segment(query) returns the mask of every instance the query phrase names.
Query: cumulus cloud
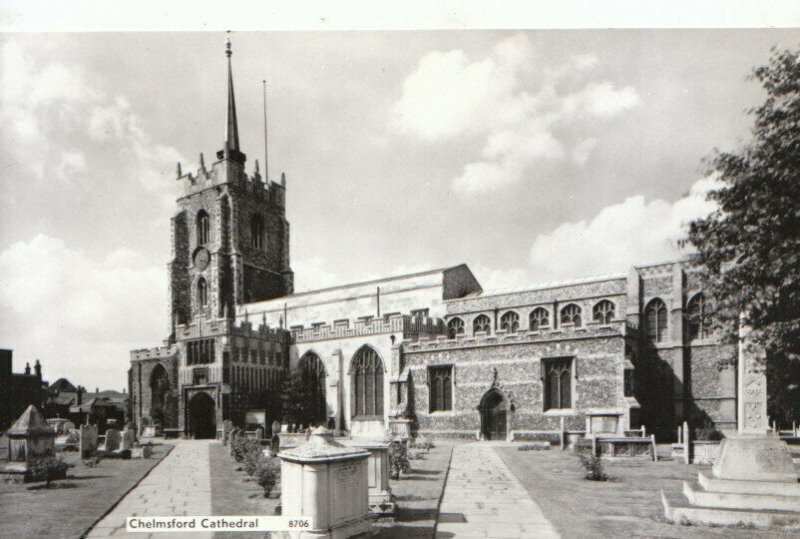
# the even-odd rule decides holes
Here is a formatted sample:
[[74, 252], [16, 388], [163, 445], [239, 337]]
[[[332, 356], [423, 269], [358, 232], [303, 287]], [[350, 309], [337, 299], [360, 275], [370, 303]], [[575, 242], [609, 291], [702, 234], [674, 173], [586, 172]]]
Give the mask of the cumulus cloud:
[[704, 178], [696, 182], [686, 196], [674, 202], [659, 199], [647, 201], [642, 195], [627, 198], [622, 202], [606, 207], [590, 220], [562, 224], [554, 230], [536, 237], [531, 248], [529, 258], [531, 275], [536, 275], [538, 280], [551, 280], [603, 274], [626, 272], [630, 266], [673, 259], [685, 254], [677, 245], [677, 241], [685, 235], [687, 224], [694, 219], [706, 216], [715, 208], [714, 203], [706, 200], [706, 194], [717, 185], [713, 178]]
[[166, 300], [163, 290], [165, 271], [163, 267], [148, 266], [139, 254], [125, 248], [116, 250], [101, 258], [93, 258], [79, 250], [71, 248], [60, 239], [41, 234], [28, 241], [15, 243], [0, 251], [0, 308], [4, 314], [0, 332], [0, 341], [15, 350], [15, 356], [27, 361], [39, 357], [46, 359], [45, 372], [49, 377], [67, 375], [78, 383], [91, 383], [118, 388], [124, 379], [127, 364], [119, 359], [127, 357], [131, 349], [152, 345], [152, 335], [166, 335], [167, 328], [163, 317], [154, 317], [152, 313], [166, 313]]
[[633, 86], [620, 86], [608, 80], [591, 80], [587, 77], [600, 60], [593, 54], [577, 55], [560, 61], [557, 66], [548, 66], [538, 58], [532, 44], [526, 36], [518, 35], [498, 43], [485, 58], [470, 58], [463, 50], [435, 51], [423, 56], [415, 71], [404, 80], [402, 95], [392, 108], [391, 124], [397, 131], [429, 143], [443, 142], [461, 137], [478, 137], [485, 142], [479, 159], [465, 164], [461, 174], [452, 180], [454, 190], [467, 194], [479, 194], [519, 182], [528, 176], [536, 165], [543, 162], [558, 162], [570, 156], [579, 165], [585, 163], [594, 147], [593, 137], [576, 134], [641, 104], [641, 99]]

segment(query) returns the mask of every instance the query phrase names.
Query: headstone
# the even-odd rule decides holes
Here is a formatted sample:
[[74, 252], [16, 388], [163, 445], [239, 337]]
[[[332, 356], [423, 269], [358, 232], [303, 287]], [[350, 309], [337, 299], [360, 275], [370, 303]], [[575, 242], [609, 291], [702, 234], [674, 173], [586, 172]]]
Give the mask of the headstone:
[[264, 439], [264, 429], [260, 427], [258, 427], [255, 432], [255, 439], [258, 441]]
[[233, 422], [230, 420], [223, 420], [223, 444], [228, 444], [230, 437], [231, 433], [234, 428]]
[[8, 464], [0, 469], [5, 473], [22, 475], [24, 481], [31, 480], [38, 467], [39, 460], [55, 455], [55, 441], [56, 433], [54, 429], [47, 424], [34, 405], [30, 405], [17, 420], [6, 432], [8, 439]]
[[79, 450], [81, 458], [87, 458], [91, 456], [96, 452], [98, 445], [98, 430], [96, 425], [81, 425], [79, 429]]
[[128, 427], [122, 435], [121, 440], [120, 451], [127, 451], [132, 450], [136, 439], [134, 430]]
[[105, 442], [105, 450], [110, 452], [118, 449], [121, 441], [121, 437], [119, 431], [113, 428], [106, 431]]
[[132, 448], [131, 453], [131, 458], [140, 458], [145, 459], [150, 457], [152, 451], [150, 446], [143, 446], [137, 447]]
[[314, 538], [352, 537], [367, 533], [370, 529], [367, 461], [370, 453], [362, 449], [346, 447], [334, 441], [331, 433], [322, 426], [314, 430], [309, 441], [296, 448], [279, 453], [281, 460], [281, 499], [282, 515], [301, 515], [310, 517], [313, 528], [282, 534], [293, 539]]
[[276, 435], [281, 432], [281, 425], [279, 421], [276, 420], [272, 422], [271, 427], [271, 435]]

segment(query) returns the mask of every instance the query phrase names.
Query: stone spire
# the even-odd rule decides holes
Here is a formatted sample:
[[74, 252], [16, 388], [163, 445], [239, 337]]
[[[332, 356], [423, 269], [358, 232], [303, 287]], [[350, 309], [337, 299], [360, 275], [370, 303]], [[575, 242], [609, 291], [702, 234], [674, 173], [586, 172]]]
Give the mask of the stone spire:
[[232, 150], [239, 151], [238, 123], [237, 122], [231, 62], [232, 51], [229, 37], [226, 41], [226, 55], [228, 59], [228, 96], [226, 118], [226, 126], [225, 141], [226, 147]]

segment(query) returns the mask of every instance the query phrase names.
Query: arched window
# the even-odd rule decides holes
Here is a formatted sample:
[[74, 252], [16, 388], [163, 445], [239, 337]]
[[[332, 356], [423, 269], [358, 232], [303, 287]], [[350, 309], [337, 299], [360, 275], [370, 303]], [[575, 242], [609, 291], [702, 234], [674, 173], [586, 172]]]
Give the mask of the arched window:
[[593, 320], [601, 324], [606, 325], [610, 324], [615, 316], [615, 306], [610, 300], [602, 300], [593, 306]]
[[351, 367], [351, 383], [352, 405], [351, 412], [354, 417], [365, 416], [383, 416], [383, 378], [384, 368], [381, 360], [377, 353], [370, 347], [364, 346], [355, 354]]
[[549, 327], [550, 323], [549, 318], [549, 312], [545, 309], [540, 307], [535, 309], [530, 313], [529, 320], [529, 327], [531, 331], [536, 331], [545, 328]]
[[458, 335], [463, 335], [465, 332], [464, 321], [460, 318], [455, 317], [449, 320], [447, 325], [448, 329], [448, 338], [453, 339]]
[[207, 283], [205, 279], [201, 277], [197, 283], [197, 301], [199, 306], [202, 307], [206, 306], [208, 302], [208, 296]]
[[501, 316], [500, 321], [500, 328], [510, 333], [518, 331], [519, 327], [519, 316], [516, 312], [512, 311], [508, 311]]
[[661, 342], [666, 339], [667, 325], [667, 311], [666, 306], [662, 300], [655, 298], [647, 305], [645, 312], [645, 316], [646, 334], [648, 339], [653, 342]]
[[430, 412], [452, 410], [452, 366], [441, 366], [437, 367], [429, 367], [429, 408]]
[[264, 225], [262, 218], [258, 215], [254, 215], [251, 219], [250, 224], [250, 231], [251, 247], [255, 249], [262, 250], [264, 249], [265, 242]]
[[480, 315], [474, 319], [473, 324], [473, 333], [481, 332], [485, 332], [487, 335], [491, 333], [491, 322], [490, 318], [486, 315]]
[[708, 337], [709, 329], [709, 322], [704, 295], [702, 293], [698, 293], [690, 300], [687, 306], [688, 330], [688, 338], [690, 342], [697, 339], [704, 339]]
[[326, 374], [323, 362], [315, 352], [307, 352], [300, 360], [299, 365], [302, 375], [304, 384], [312, 398], [310, 414], [310, 421], [315, 423], [327, 420], [326, 393]]
[[543, 360], [544, 375], [544, 410], [555, 409], [571, 408], [571, 381], [572, 377], [571, 370], [572, 360], [568, 358], [560, 358], [556, 359], [547, 359]]
[[200, 210], [197, 215], [196, 221], [197, 241], [198, 245], [204, 245], [209, 243], [210, 235], [209, 237], [210, 225], [209, 216], [205, 210]]
[[571, 325], [575, 327], [581, 327], [582, 323], [581, 312], [581, 308], [575, 304], [569, 304], [561, 310], [560, 321], [562, 325]]

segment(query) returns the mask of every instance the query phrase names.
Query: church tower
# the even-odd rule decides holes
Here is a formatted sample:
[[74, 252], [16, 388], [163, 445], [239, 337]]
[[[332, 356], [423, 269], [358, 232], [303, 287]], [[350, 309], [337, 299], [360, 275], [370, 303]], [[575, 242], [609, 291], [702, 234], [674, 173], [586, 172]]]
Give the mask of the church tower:
[[204, 157], [200, 153], [200, 167], [195, 174], [183, 174], [178, 163], [177, 176], [179, 191], [176, 213], [172, 219], [172, 253], [169, 265], [170, 281], [170, 319], [172, 336], [176, 325], [187, 324], [199, 316], [209, 320], [233, 318], [237, 305], [280, 297], [293, 293], [293, 275], [289, 261], [289, 225], [285, 215], [286, 191], [285, 177], [278, 183], [261, 176], [257, 159], [252, 177], [245, 172], [246, 155], [240, 149], [231, 60], [232, 50], [228, 39], [225, 51], [228, 65], [226, 122], [223, 149], [216, 152], [216, 160], [207, 168]]

